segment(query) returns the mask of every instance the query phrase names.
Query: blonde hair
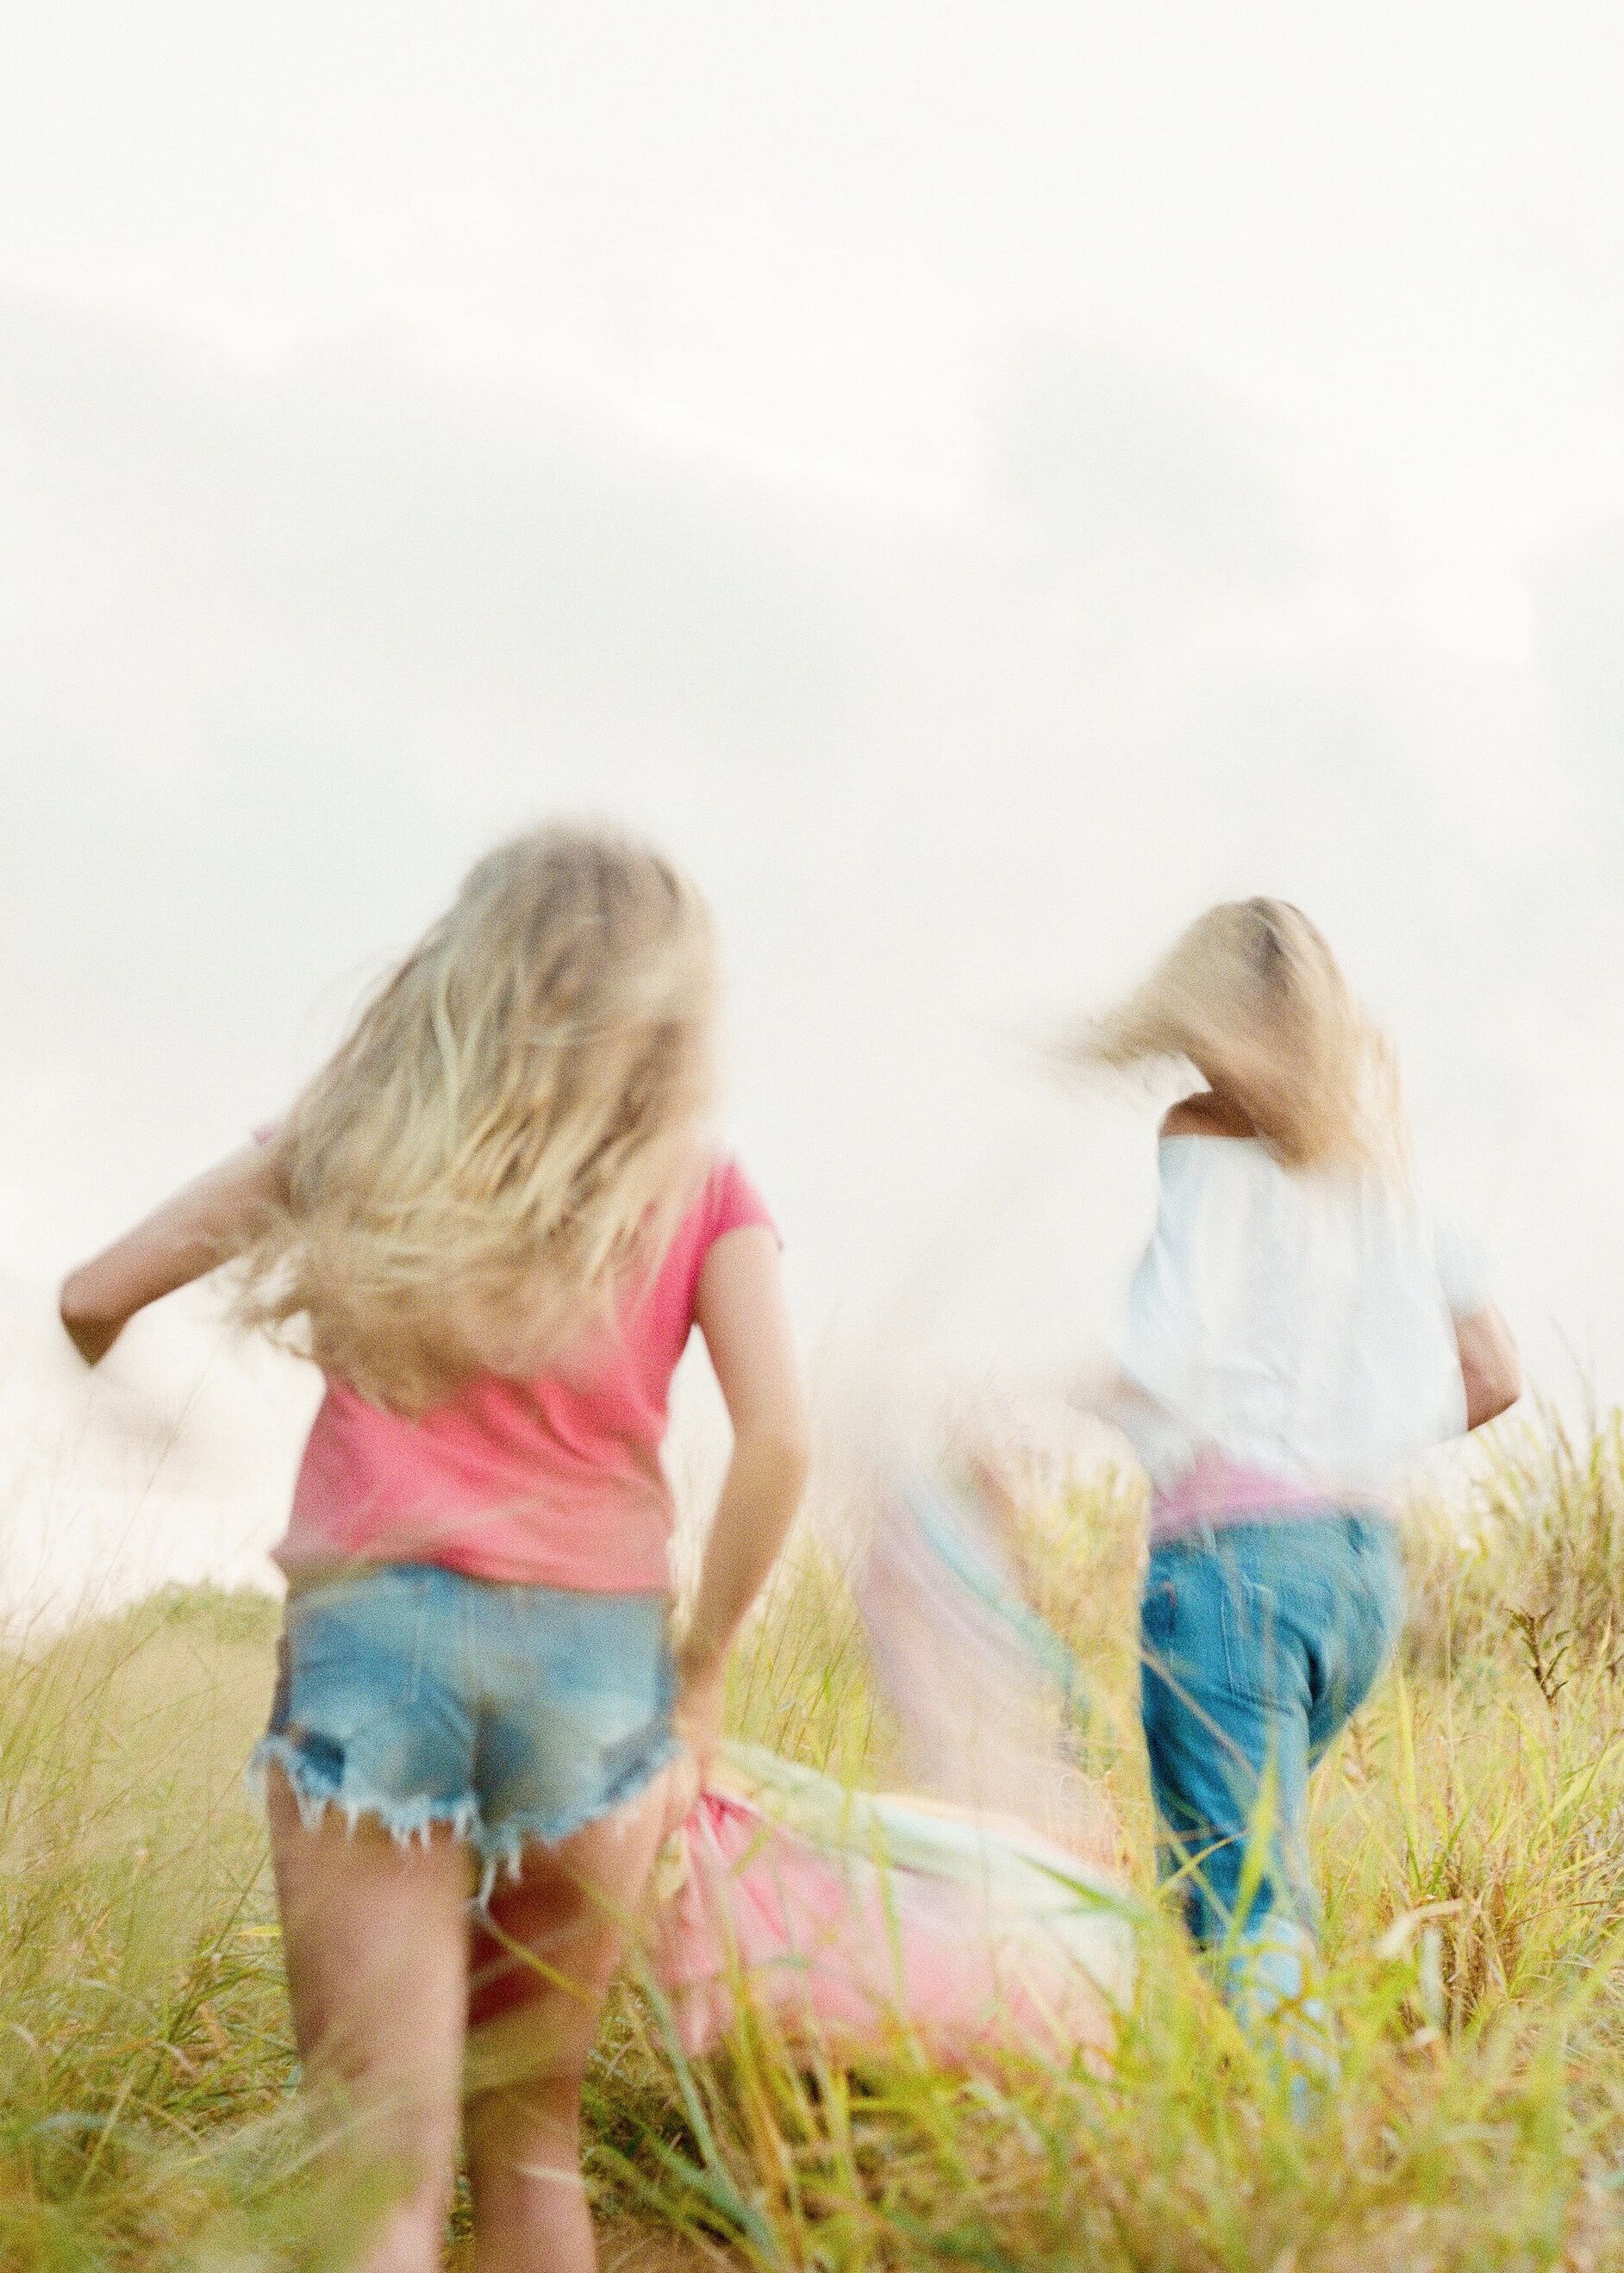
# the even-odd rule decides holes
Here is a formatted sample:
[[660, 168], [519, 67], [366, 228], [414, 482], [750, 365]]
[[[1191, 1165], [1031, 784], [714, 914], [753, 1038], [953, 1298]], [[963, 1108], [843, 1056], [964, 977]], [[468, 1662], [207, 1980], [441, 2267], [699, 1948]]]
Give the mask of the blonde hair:
[[1323, 935], [1299, 909], [1276, 898], [1259, 897], [1210, 908], [1188, 927], [1149, 977], [1120, 1004], [1062, 1045], [1069, 1061], [1124, 1069], [1159, 1059], [1189, 1061], [1217, 1095], [1239, 1109], [1275, 1157], [1294, 1169], [1348, 1162], [1402, 1174], [1409, 1151], [1395, 1062], [1389, 1043], [1356, 1000]]
[[275, 1331], [302, 1318], [301, 1347], [372, 1400], [415, 1415], [447, 1399], [477, 1372], [524, 1375], [566, 1357], [609, 1318], [627, 1286], [656, 1266], [701, 1171], [698, 1128], [711, 1101], [715, 961], [710, 912], [690, 881], [655, 851], [605, 829], [550, 827], [502, 845], [473, 867], [449, 910], [404, 958], [277, 1131], [278, 1191], [247, 1253], [240, 1314]]

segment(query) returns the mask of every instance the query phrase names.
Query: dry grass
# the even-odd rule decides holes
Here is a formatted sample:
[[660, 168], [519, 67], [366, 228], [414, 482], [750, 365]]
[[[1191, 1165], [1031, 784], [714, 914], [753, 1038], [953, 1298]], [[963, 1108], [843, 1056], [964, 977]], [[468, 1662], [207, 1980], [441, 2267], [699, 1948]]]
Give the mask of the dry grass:
[[[591, 2171], [605, 2225], [605, 2265], [655, 2273], [718, 2260], [763, 2266], [1211, 2269], [1294, 2273], [1417, 2273], [1423, 2268], [1624, 2267], [1624, 1459], [1617, 1415], [1583, 1434], [1511, 1431], [1466, 1527], [1418, 1517], [1407, 1661], [1324, 1772], [1314, 1799], [1335, 2000], [1347, 2043], [1345, 2088], [1303, 2129], [1229, 2027], [1170, 1927], [1151, 1932], [1141, 2003], [1109, 2079], [1038, 2064], [969, 2082], [900, 2059], [861, 2074], [820, 2072], [752, 2032], [723, 2058], [689, 2068], [671, 2058], [650, 2008], [628, 1996], [613, 2013], [593, 2081]], [[0, 2267], [92, 2273], [138, 2268], [342, 2269], [367, 2206], [324, 2198], [297, 2109], [260, 1832], [236, 1783], [268, 1697], [274, 1610], [256, 1600], [169, 1596], [0, 1669]], [[1033, 1544], [1048, 1611], [1094, 1668], [1095, 1756], [1119, 1794], [1141, 1872], [1149, 1827], [1130, 1699], [1138, 1512], [1128, 1490], [1106, 1487], [1034, 1513]], [[883, 1773], [888, 1734], [868, 1699], [861, 1647], [837, 1585], [819, 1572], [773, 1603], [737, 1673], [734, 1717], [748, 1733], [858, 1780]]]

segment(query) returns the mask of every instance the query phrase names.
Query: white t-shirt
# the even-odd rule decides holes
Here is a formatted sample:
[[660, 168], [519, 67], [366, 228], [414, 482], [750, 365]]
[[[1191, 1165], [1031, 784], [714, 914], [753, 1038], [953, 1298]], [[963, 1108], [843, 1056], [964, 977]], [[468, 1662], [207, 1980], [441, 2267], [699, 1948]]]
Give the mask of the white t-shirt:
[[1199, 1466], [1252, 1477], [1261, 1505], [1271, 1479], [1301, 1500], [1380, 1497], [1407, 1462], [1466, 1429], [1464, 1390], [1451, 1317], [1478, 1310], [1488, 1298], [1477, 1246], [1429, 1212], [1404, 1183], [1368, 1170], [1288, 1170], [1257, 1140], [1178, 1134], [1160, 1142], [1160, 1205], [1155, 1232], [1132, 1279], [1119, 1356], [1123, 1372], [1155, 1402], [1121, 1414], [1161, 1499], [1174, 1500]]

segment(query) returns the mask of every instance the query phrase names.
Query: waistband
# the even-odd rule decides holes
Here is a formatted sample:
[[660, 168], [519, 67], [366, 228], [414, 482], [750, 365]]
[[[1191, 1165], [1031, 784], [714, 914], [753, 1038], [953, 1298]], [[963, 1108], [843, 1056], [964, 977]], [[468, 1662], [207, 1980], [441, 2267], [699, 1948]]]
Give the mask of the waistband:
[[306, 1596], [375, 1583], [417, 1579], [434, 1583], [448, 1593], [465, 1589], [470, 1594], [492, 1600], [500, 1597], [538, 1600], [553, 1597], [584, 1602], [658, 1602], [670, 1607], [675, 1599], [669, 1583], [656, 1587], [573, 1587], [530, 1579], [511, 1579], [466, 1570], [451, 1563], [396, 1557], [375, 1559], [357, 1558], [300, 1561], [283, 1570], [287, 1581], [286, 1602], [293, 1603]]
[[1168, 1535], [1151, 1534], [1149, 1544], [1151, 1556], [1222, 1553], [1227, 1541], [1241, 1547], [1247, 1534], [1257, 1533], [1287, 1534], [1323, 1525], [1343, 1527], [1350, 1532], [1387, 1540], [1397, 1538], [1398, 1527], [1390, 1509], [1376, 1503], [1345, 1501], [1308, 1508], [1291, 1508], [1268, 1512], [1248, 1511], [1222, 1520], [1204, 1519]]

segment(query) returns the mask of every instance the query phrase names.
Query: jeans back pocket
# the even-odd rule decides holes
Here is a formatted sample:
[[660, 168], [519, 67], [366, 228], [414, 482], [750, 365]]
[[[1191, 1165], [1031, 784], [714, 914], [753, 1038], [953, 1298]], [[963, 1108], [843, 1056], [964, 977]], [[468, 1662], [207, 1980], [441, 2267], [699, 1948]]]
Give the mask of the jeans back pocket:
[[1289, 1626], [1282, 1615], [1280, 1601], [1274, 1588], [1227, 1564], [1218, 1591], [1218, 1626], [1226, 1684], [1232, 1693], [1252, 1703], [1274, 1707], [1301, 1687], [1301, 1676]]

